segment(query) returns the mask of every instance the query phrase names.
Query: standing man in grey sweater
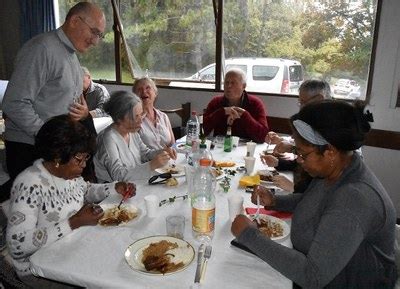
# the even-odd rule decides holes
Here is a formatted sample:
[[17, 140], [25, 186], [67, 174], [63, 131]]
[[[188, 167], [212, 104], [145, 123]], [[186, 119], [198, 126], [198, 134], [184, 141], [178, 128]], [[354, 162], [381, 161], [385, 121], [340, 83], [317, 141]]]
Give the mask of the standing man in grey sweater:
[[85, 53], [89, 48], [98, 44], [104, 33], [106, 22], [104, 14], [99, 7], [94, 4], [86, 2], [80, 2], [71, 8], [68, 12], [64, 23], [59, 29], [36, 36], [26, 43], [19, 52], [16, 61], [15, 67], [3, 99], [3, 110], [6, 115], [5, 130], [6, 162], [10, 180], [1, 186], [0, 199], [8, 198], [12, 182], [19, 173], [32, 164], [35, 159], [34, 142], [35, 136], [46, 120], [54, 116], [67, 113], [75, 120], [84, 120], [89, 116], [88, 107], [82, 95], [83, 77], [80, 64], [76, 53]]

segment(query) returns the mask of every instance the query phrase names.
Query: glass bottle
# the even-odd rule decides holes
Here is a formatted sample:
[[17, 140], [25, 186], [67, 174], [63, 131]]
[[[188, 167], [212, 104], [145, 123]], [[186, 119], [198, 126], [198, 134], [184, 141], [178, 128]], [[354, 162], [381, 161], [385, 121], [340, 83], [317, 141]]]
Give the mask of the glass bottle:
[[228, 126], [227, 128], [227, 132], [225, 136], [224, 143], [224, 151], [227, 152], [231, 152], [232, 148], [232, 137], [231, 126]]

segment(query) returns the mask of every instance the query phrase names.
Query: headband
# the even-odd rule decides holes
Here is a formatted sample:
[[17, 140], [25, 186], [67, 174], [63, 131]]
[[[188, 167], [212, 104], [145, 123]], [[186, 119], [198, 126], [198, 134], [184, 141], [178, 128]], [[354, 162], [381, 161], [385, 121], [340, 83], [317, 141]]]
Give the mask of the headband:
[[299, 135], [312, 144], [317, 145], [326, 145], [330, 143], [308, 124], [301, 120], [295, 120], [294, 119], [293, 124], [299, 134]]

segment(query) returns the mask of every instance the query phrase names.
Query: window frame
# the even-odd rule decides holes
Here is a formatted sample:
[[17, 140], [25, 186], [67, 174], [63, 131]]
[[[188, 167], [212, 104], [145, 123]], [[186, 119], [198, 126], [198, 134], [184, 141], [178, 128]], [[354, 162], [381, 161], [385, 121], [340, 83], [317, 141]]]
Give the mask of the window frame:
[[[222, 69], [223, 56], [223, 16], [224, 0], [213, 0], [213, 6], [218, 7], [216, 10], [216, 30], [215, 79], [214, 88], [183, 87], [173, 86], [169, 86], [169, 83], [174, 80], [154, 77], [153, 79], [159, 87], [165, 89], [184, 90], [201, 91], [222, 92], [222, 74], [225, 69]], [[369, 65], [369, 70], [366, 89], [366, 93], [364, 102], [369, 104], [371, 96], [372, 81], [374, 70], [377, 45], [378, 40], [382, 6], [383, 0], [377, 0], [376, 7], [375, 23], [372, 40], [372, 44]], [[121, 56], [122, 48], [121, 34], [118, 28], [117, 18], [113, 10], [114, 19], [113, 28], [115, 38], [114, 36], [115, 65], [116, 79], [115, 81], [99, 80], [100, 83], [126, 85], [131, 85], [131, 83], [122, 82]], [[298, 98], [298, 95], [294, 94], [285, 94], [262, 92], [255, 92], [255, 94], [262, 95], [270, 95], [280, 97]], [[195, 82], [192, 80], [180, 80], [178, 81], [191, 82]], [[119, 9], [120, 0], [116, 0], [118, 8]], [[346, 101], [352, 102], [356, 100], [348, 99]]]

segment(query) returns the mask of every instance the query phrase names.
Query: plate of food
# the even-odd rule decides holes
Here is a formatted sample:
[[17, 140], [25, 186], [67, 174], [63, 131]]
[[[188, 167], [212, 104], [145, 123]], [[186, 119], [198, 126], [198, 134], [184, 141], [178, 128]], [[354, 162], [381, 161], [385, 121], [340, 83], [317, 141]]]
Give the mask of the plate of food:
[[272, 177], [280, 174], [279, 173], [276, 169], [273, 168], [273, 169], [262, 170], [258, 170], [257, 173], [260, 177], [260, 181], [273, 184], [273, 182]]
[[213, 163], [213, 167], [220, 167], [218, 168], [225, 167], [233, 167], [237, 164], [235, 162], [231, 161], [214, 161]]
[[190, 147], [185, 144], [187, 143], [183, 142], [178, 142], [180, 143], [176, 143], [171, 146], [179, 153], [185, 153], [189, 151], [190, 149]]
[[114, 204], [100, 204], [104, 212], [103, 216], [98, 223], [102, 226], [119, 226], [124, 225], [134, 220], [138, 219], [141, 213], [141, 210], [131, 204], [123, 203], [118, 210], [118, 205]]
[[219, 167], [215, 167], [217, 168], [211, 168], [211, 172], [215, 178], [217, 180], [218, 180], [222, 179], [225, 175], [224, 171]]
[[151, 236], [135, 241], [133, 244], [129, 245], [125, 252], [125, 259], [130, 267], [134, 270], [144, 274], [153, 275], [167, 275], [176, 273], [186, 269], [194, 259], [195, 255], [195, 250], [188, 242], [174, 237], [166, 236]]
[[[258, 224], [257, 225], [260, 231], [271, 239], [271, 240], [278, 241], [286, 239], [289, 236], [290, 232], [290, 228], [288, 224], [284, 221], [278, 218], [269, 215], [261, 214], [259, 216], [260, 223]], [[248, 215], [252, 218], [254, 218], [254, 215]]]
[[155, 171], [161, 174], [164, 173], [171, 173], [172, 177], [180, 177], [185, 175], [184, 167], [180, 165], [174, 164], [168, 164], [167, 166], [160, 168], [156, 169]]

